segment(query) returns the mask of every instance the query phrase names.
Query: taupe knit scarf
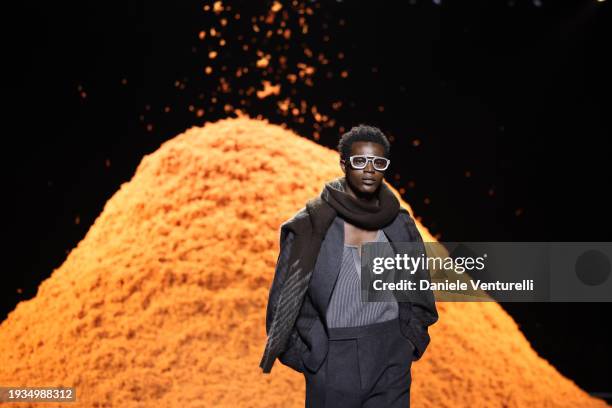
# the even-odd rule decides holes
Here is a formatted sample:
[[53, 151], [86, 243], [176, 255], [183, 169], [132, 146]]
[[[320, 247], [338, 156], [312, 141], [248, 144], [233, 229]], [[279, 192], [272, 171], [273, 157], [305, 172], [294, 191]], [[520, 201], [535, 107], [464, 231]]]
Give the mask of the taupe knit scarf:
[[355, 198], [346, 192], [347, 190], [345, 177], [341, 177], [326, 183], [321, 195], [321, 199], [326, 201], [336, 212], [340, 216], [352, 224], [360, 228], [370, 230], [378, 230], [392, 222], [396, 216], [400, 207], [399, 202], [395, 196], [390, 190], [385, 183], [382, 183], [378, 190], [378, 205], [365, 203]]
[[285, 348], [303, 301], [323, 239], [329, 227], [337, 215], [359, 228], [371, 230], [378, 230], [391, 223], [397, 215], [400, 207], [399, 201], [383, 181], [377, 191], [378, 205], [365, 203], [351, 196], [347, 191], [346, 178], [343, 176], [326, 183], [319, 197], [309, 200], [305, 206], [310, 217], [288, 224], [287, 228], [294, 232], [295, 236], [289, 260], [289, 269], [275, 308], [266, 346], [260, 366], [265, 373], [269, 373], [276, 358]]

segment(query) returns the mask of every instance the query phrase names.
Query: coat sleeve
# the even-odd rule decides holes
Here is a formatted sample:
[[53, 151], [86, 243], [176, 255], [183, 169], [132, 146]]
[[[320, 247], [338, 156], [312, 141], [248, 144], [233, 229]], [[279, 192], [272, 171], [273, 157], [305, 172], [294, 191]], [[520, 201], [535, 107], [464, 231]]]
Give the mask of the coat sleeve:
[[293, 240], [293, 233], [284, 229], [281, 229], [280, 238], [280, 249], [276, 264], [275, 271], [271, 287], [269, 292], [266, 315], [266, 333], [269, 335], [274, 313], [274, 309], [277, 303], [280, 292], [287, 274], [288, 264], [288, 260]]
[[[430, 341], [430, 337], [428, 331], [428, 327], [436, 323], [439, 317], [436, 306], [434, 293], [431, 289], [426, 291], [418, 291], [418, 297], [411, 305], [412, 318], [410, 322], [410, 328], [414, 333], [417, 339], [416, 350], [416, 359], [420, 358]], [[425, 246], [421, 234], [420, 234], [412, 217], [407, 213], [404, 214], [407, 227], [413, 242], [417, 242], [417, 248], [418, 254], [425, 253]], [[425, 279], [431, 282], [431, 277], [428, 268], [422, 268], [418, 270], [418, 279]]]
[[[294, 233], [287, 229], [281, 227], [280, 240], [280, 249], [277, 261], [273, 281], [269, 293], [266, 315], [266, 333], [269, 334], [279, 296], [287, 275], [290, 255], [294, 239]], [[299, 372], [303, 372], [303, 365], [300, 354], [300, 351], [304, 345], [295, 327], [294, 327], [285, 350], [277, 357], [283, 364]]]

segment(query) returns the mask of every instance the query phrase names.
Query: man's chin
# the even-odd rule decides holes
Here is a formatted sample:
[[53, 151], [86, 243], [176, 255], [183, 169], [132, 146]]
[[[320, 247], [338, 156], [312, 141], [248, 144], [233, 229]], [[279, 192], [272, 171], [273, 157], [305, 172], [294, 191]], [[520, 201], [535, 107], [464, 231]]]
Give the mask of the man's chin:
[[359, 187], [359, 188], [355, 190], [357, 196], [361, 198], [370, 198], [375, 195], [377, 194], [379, 187], [380, 189], [380, 184], [376, 185], [373, 185], [369, 186], [363, 185]]

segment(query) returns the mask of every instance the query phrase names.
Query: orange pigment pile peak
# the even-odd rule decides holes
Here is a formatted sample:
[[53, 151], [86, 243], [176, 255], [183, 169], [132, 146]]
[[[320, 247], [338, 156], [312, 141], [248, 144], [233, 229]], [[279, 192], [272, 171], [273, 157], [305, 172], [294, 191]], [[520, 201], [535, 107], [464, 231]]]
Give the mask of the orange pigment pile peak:
[[[120, 186], [82, 240], [61, 265], [40, 286], [35, 298], [19, 303], [0, 326], [0, 386], [76, 386], [78, 407], [304, 407], [304, 377], [277, 362], [270, 375], [263, 375], [258, 365], [265, 342], [265, 307], [279, 249], [279, 225], [321, 191], [324, 182], [341, 175], [337, 153], [269, 122], [241, 116], [186, 130], [143, 159], [131, 180]], [[424, 357], [413, 365], [412, 403], [416, 407], [607, 407], [603, 401], [592, 398], [535, 353], [510, 316], [497, 303], [438, 303], [440, 321], [429, 330], [433, 340]], [[434, 241], [426, 229], [417, 223], [425, 240]], [[51, 406], [47, 404], [19, 403], [7, 406]]]

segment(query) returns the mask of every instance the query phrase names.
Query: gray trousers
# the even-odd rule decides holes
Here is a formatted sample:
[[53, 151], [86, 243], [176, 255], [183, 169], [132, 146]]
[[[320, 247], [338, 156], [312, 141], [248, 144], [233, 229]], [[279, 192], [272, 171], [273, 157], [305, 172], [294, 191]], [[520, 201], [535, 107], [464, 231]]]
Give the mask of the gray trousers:
[[358, 327], [336, 328], [329, 328], [329, 347], [326, 359], [315, 374], [307, 369], [303, 372], [306, 382], [306, 408], [405, 408], [410, 406], [411, 367], [414, 347], [411, 341], [401, 334], [398, 318], [392, 320]]

